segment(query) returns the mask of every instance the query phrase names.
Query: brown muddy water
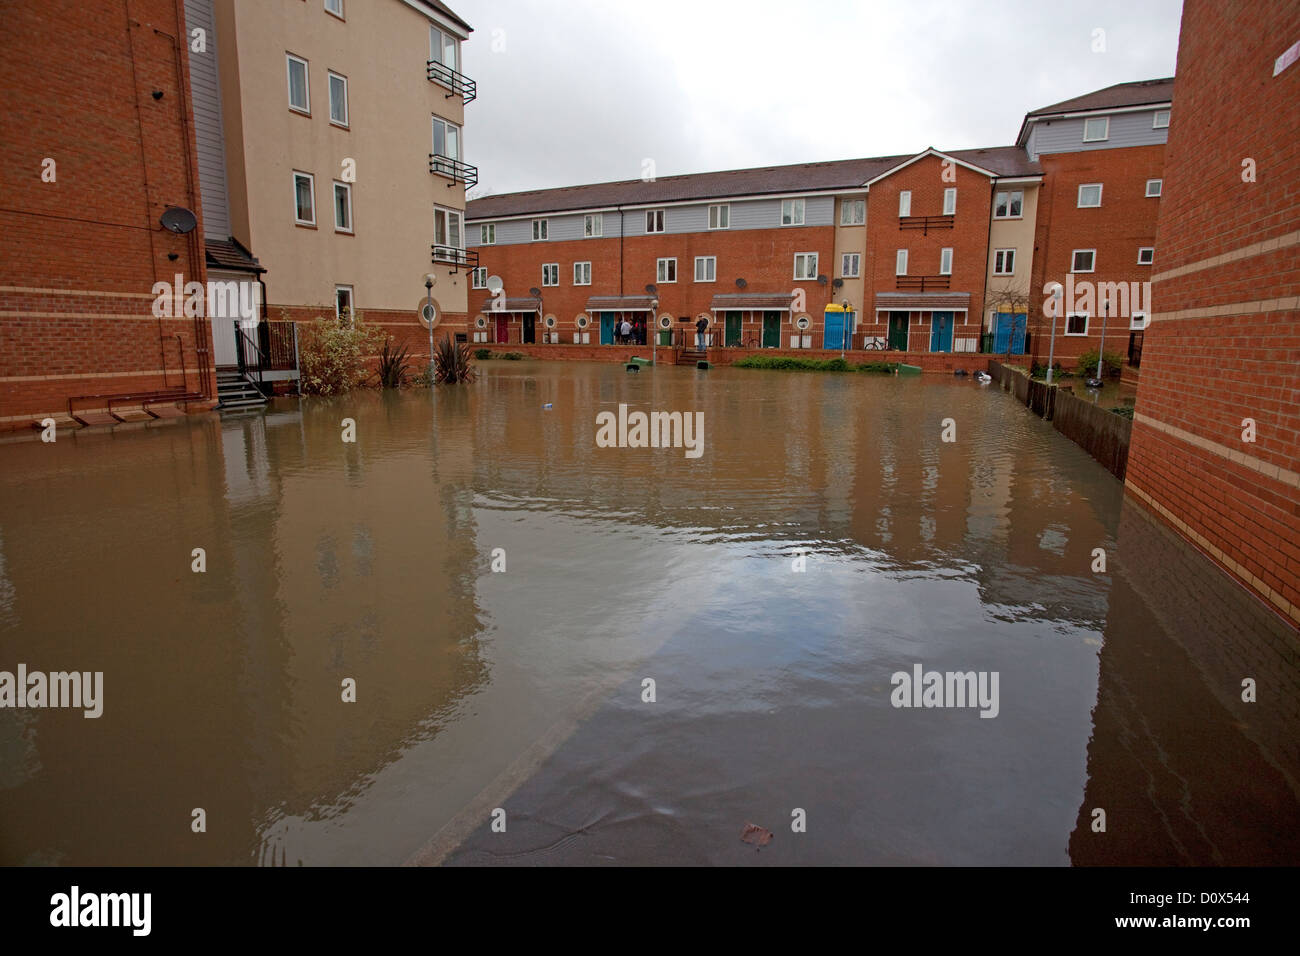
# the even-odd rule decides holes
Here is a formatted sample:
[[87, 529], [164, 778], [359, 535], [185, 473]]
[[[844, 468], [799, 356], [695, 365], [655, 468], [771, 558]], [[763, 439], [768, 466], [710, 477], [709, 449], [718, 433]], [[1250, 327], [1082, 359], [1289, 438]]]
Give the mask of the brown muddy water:
[[[0, 707], [0, 864], [796, 863], [1024, 864], [1300, 862], [1296, 707], [1296, 635], [1131, 504], [1111, 475], [1004, 392], [959, 380], [663, 367], [632, 374], [613, 364], [486, 363], [473, 386], [276, 403], [268, 413], [66, 434], [52, 445], [26, 439], [0, 444], [0, 670], [103, 672], [102, 717], [67, 709]], [[597, 413], [628, 409], [704, 413], [704, 450], [596, 447]], [[997, 708], [893, 707], [894, 673], [923, 670], [997, 673]], [[776, 834], [762, 850], [740, 840], [749, 822]], [[1258, 682], [1258, 703], [1241, 701], [1243, 678]], [[342, 442], [341, 419], [355, 419], [356, 443]], [[205, 549], [206, 572], [192, 571], [193, 549]]]

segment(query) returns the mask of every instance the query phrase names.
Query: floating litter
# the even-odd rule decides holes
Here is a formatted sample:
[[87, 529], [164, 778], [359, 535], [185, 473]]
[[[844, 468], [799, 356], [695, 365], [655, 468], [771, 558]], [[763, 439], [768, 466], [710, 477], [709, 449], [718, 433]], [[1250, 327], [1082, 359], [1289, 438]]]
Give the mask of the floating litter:
[[543, 406], [544, 409], [552, 409], [552, 403], [545, 403]]

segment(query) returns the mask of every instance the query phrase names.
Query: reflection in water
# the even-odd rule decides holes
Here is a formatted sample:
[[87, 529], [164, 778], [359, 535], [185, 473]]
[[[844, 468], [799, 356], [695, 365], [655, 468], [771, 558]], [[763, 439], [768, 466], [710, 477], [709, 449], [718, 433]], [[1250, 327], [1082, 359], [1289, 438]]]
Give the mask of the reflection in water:
[[[0, 710], [0, 863], [398, 863], [441, 831], [456, 862], [636, 860], [735, 861], [741, 824], [758, 816], [778, 833], [795, 805], [816, 822], [798, 841], [778, 839], [761, 857], [770, 862], [1295, 862], [1297, 736], [1276, 707], [1232, 704], [1243, 674], [1295, 685], [1281, 651], [1295, 642], [1185, 547], [1124, 504], [1121, 486], [1083, 453], [1002, 393], [955, 381], [666, 368], [629, 376], [615, 365], [489, 364], [474, 387], [281, 403], [268, 413], [0, 445], [0, 666], [105, 671], [105, 714], [97, 721], [62, 711]], [[1000, 715], [889, 707], [890, 673], [920, 663], [939, 670], [998, 670]], [[706, 453], [595, 447], [595, 415], [622, 402], [639, 410], [704, 411]], [[483, 800], [511, 811], [508, 835], [486, 833], [476, 809]], [[1113, 807], [1104, 837], [1087, 828], [1093, 806]], [[1107, 549], [1109, 573], [1091, 572], [1094, 548]], [[639, 699], [644, 676], [659, 686], [655, 705]], [[206, 573], [190, 572], [193, 548], [206, 549]], [[342, 418], [355, 418], [357, 442], [342, 442]], [[207, 833], [191, 832], [191, 812], [205, 809]], [[941, 441], [943, 419], [956, 420], [957, 442]], [[356, 703], [343, 702], [344, 680], [355, 680]], [[498, 547], [507, 571], [489, 570]]]

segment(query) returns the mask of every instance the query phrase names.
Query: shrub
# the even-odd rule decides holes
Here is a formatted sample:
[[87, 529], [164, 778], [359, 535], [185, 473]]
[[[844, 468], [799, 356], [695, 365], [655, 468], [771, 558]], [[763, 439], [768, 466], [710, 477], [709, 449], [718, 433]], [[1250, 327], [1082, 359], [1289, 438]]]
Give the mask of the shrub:
[[503, 354], [499, 357], [504, 360], [517, 361], [526, 358], [524, 354], [516, 352], [508, 352]]
[[892, 373], [895, 369], [895, 363], [875, 361], [860, 364], [856, 367], [859, 371], [873, 373]]
[[393, 348], [391, 338], [387, 338], [384, 343], [377, 370], [380, 384], [382, 388], [400, 388], [404, 382], [407, 373], [409, 369], [410, 355], [407, 345], [404, 343], [397, 348]]
[[851, 371], [851, 366], [843, 359], [819, 360], [785, 356], [750, 356], [733, 363], [736, 367], [758, 369], [781, 370], [844, 371]]
[[[1095, 374], [1098, 362], [1099, 354], [1098, 349], [1091, 349], [1079, 356], [1076, 373], [1090, 377]], [[1104, 370], [1106, 375], [1114, 376], [1120, 373], [1124, 360], [1118, 353], [1107, 352], [1104, 359]]]
[[481, 361], [491, 360], [493, 354], [491, 349], [481, 348], [474, 351], [474, 358]]
[[475, 375], [470, 359], [470, 351], [467, 345], [453, 342], [450, 335], [444, 335], [435, 348], [434, 363], [435, 380], [441, 384], [452, 384], [473, 382]]
[[1115, 407], [1110, 410], [1112, 413], [1124, 418], [1132, 420], [1134, 416], [1135, 409], [1135, 405], [1125, 405], [1123, 406]]
[[[1042, 364], [1034, 363], [1030, 372], [1031, 378], [1042, 379], [1046, 379], [1047, 366]], [[1055, 362], [1052, 367], [1053, 371], [1053, 381], [1063, 378], [1072, 376], [1072, 373], [1064, 370], [1060, 362]]]
[[332, 395], [347, 391], [363, 383], [367, 375], [364, 358], [368, 355], [373, 354], [383, 333], [379, 330], [365, 324], [359, 314], [354, 314], [350, 321], [333, 318], [318, 317], [300, 338], [301, 391], [309, 394]]

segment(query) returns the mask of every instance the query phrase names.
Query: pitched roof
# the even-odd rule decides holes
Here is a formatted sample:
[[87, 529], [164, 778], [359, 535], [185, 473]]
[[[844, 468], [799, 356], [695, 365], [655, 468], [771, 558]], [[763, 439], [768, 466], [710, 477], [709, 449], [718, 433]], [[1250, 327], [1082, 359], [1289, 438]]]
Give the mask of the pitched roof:
[[1174, 77], [1163, 78], [1117, 84], [1054, 104], [1030, 111], [1026, 117], [1034, 117], [1064, 113], [1110, 109], [1171, 102], [1174, 82]]
[[420, 0], [421, 3], [437, 12], [454, 23], [461, 26], [467, 31], [472, 32], [473, 28], [469, 24], [456, 14], [440, 0]]
[[204, 239], [206, 265], [211, 268], [257, 273], [263, 273], [267, 271], [242, 245], [232, 238], [225, 240], [209, 239]]
[[[534, 213], [555, 213], [573, 210], [711, 199], [738, 196], [755, 196], [857, 188], [913, 158], [916, 154], [903, 155], [723, 171], [660, 177], [652, 181], [632, 180], [536, 190], [488, 196], [467, 202], [466, 220], [479, 220]], [[946, 155], [1002, 176], [1041, 175], [1041, 169], [1016, 145], [965, 150], [945, 151]]]

